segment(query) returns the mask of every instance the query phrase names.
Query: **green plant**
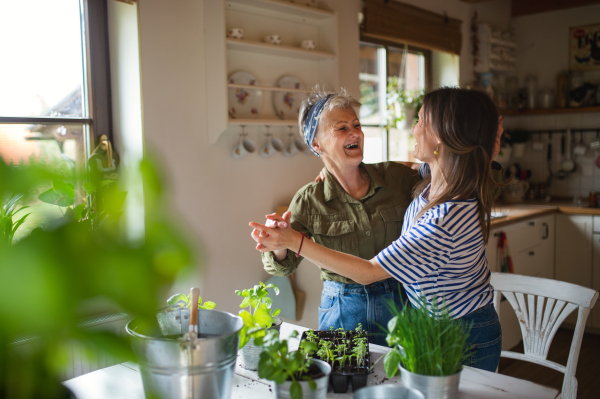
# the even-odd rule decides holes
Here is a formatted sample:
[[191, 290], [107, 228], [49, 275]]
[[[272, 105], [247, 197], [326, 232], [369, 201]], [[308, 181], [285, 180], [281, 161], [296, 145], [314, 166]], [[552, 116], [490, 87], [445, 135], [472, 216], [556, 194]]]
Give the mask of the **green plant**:
[[94, 229], [99, 228], [103, 220], [117, 221], [122, 214], [121, 209], [125, 200], [127, 193], [117, 189], [116, 181], [112, 180], [103, 180], [98, 182], [90, 181], [84, 183], [79, 193], [82, 199], [81, 203], [75, 206], [76, 200], [76, 191], [74, 186], [59, 179], [55, 178], [53, 181], [53, 187], [41, 193], [37, 198], [43, 202], [65, 208], [64, 216], [67, 222], [73, 221], [88, 224], [90, 229]]
[[[172, 306], [186, 307], [189, 309], [191, 306], [191, 301], [190, 296], [180, 293], [172, 296], [167, 300], [167, 305]], [[202, 304], [202, 299], [203, 298], [199, 297], [198, 302], [198, 309], [206, 309], [208, 310], [213, 309], [217, 306], [213, 301], [207, 301]]]
[[384, 362], [384, 368], [389, 379], [398, 372], [400, 362], [406, 370], [417, 374], [433, 376], [444, 376], [454, 374], [461, 370], [464, 360], [470, 355], [467, 343], [470, 326], [465, 327], [458, 321], [451, 318], [445, 306], [439, 306], [436, 302], [428, 305], [424, 296], [420, 301], [420, 305], [418, 309], [407, 303], [401, 311], [391, 304], [394, 316], [388, 323], [386, 339], [392, 350], [385, 355]]
[[306, 339], [310, 342], [316, 343], [318, 340], [319, 339], [314, 330], [311, 329], [306, 331]]
[[318, 348], [317, 352], [317, 356], [322, 360], [329, 363], [333, 366], [334, 358], [334, 354], [332, 349], [333, 343], [332, 341], [321, 341]]
[[[288, 351], [288, 340], [279, 340], [279, 334], [275, 331], [271, 335], [269, 340], [264, 342], [264, 349], [260, 356], [258, 371], [259, 377], [274, 381], [278, 384], [283, 384], [286, 380], [291, 380], [290, 395], [292, 399], [302, 399], [302, 387], [298, 381], [303, 380], [307, 380], [310, 388], [313, 392], [316, 388], [316, 384], [312, 378], [307, 374], [312, 361], [306, 354], [316, 349], [316, 345], [305, 340], [301, 341], [298, 351]], [[295, 330], [290, 337], [297, 337], [298, 333]]]
[[355, 332], [357, 336], [362, 336], [364, 333], [364, 331], [361, 323], [358, 323], [357, 327], [355, 328]]
[[277, 296], [280, 293], [278, 287], [273, 284], [266, 285], [261, 281], [259, 284], [250, 289], [236, 290], [235, 293], [244, 298], [239, 307], [242, 308], [250, 307], [251, 312], [244, 310], [240, 311], [239, 316], [244, 320], [244, 325], [241, 331], [239, 349], [243, 348], [249, 341], [251, 337], [256, 345], [262, 345], [266, 330], [272, 326], [275, 321], [274, 317], [280, 313], [280, 309], [271, 310], [272, 300], [269, 296], [268, 288], [272, 288]]
[[28, 213], [15, 221], [12, 219], [16, 216], [14, 215], [29, 207], [25, 206], [16, 209], [17, 204], [23, 196], [22, 194], [9, 195], [5, 203], [0, 204], [0, 245], [9, 246], [11, 245], [16, 231], [25, 221], [29, 215]]
[[[11, 246], [0, 246], [0, 358], [0, 397], [39, 398], [55, 399], [65, 397], [61, 383], [73, 343], [81, 345], [86, 356], [95, 360], [107, 354], [122, 361], [134, 360], [129, 340], [120, 333], [79, 328], [82, 318], [92, 314], [90, 310], [106, 312], [124, 312], [141, 320], [154, 319], [160, 295], [174, 280], [178, 273], [197, 263], [192, 257], [187, 241], [175, 226], [172, 214], [167, 211], [167, 204], [161, 200], [163, 191], [160, 177], [150, 162], [144, 161], [136, 169], [142, 178], [146, 202], [143, 237], [128, 235], [123, 226], [116, 224], [104, 224], [93, 231], [84, 224], [66, 220], [54, 229], [36, 229]], [[31, 193], [49, 181], [61, 180], [48, 171], [32, 166], [11, 167], [0, 161], [0, 198]], [[24, 334], [37, 337], [34, 345], [28, 345], [27, 350], [13, 345]], [[110, 206], [116, 205], [107, 197]]]
[[366, 338], [356, 338], [352, 341], [354, 341], [355, 345], [352, 350], [353, 353], [357, 360], [357, 365], [360, 367], [364, 367], [365, 360], [367, 351]]
[[418, 112], [422, 106], [423, 98], [425, 92], [422, 90], [405, 90], [398, 77], [389, 78], [386, 90], [387, 116], [386, 127], [391, 128], [396, 127], [397, 122], [404, 120], [405, 116], [398, 105], [404, 105], [415, 109], [414, 123], [418, 122]]

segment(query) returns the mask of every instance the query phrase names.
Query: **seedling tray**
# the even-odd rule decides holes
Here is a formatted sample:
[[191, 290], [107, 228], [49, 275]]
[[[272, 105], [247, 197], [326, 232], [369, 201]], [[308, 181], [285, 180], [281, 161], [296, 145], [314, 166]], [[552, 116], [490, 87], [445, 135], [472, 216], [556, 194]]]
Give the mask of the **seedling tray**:
[[[361, 388], [366, 386], [369, 372], [371, 365], [371, 361], [369, 347], [369, 341], [366, 335], [362, 334], [361, 337], [367, 338], [366, 349], [367, 349], [363, 367], [358, 367], [356, 358], [350, 360], [350, 364], [341, 369], [338, 360], [335, 361], [330, 376], [330, 385], [334, 393], [346, 393], [350, 384], [353, 392]], [[357, 335], [354, 331], [346, 331], [346, 337], [342, 337], [340, 333], [336, 331], [318, 330], [314, 331], [320, 341], [333, 341], [335, 345], [346, 343], [349, 353], [354, 346], [353, 338]], [[306, 332], [303, 332], [301, 339], [306, 339]], [[315, 353], [312, 358], [321, 360]]]

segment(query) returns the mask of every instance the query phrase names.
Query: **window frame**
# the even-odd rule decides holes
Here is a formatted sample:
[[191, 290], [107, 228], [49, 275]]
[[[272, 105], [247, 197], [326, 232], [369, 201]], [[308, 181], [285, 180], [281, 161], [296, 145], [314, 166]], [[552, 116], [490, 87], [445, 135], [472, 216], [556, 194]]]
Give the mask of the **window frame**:
[[99, 137], [104, 134], [112, 142], [113, 137], [112, 120], [112, 107], [110, 77], [110, 68], [108, 30], [108, 10], [106, 1], [88, 0], [79, 0], [83, 18], [82, 29], [82, 40], [85, 44], [84, 51], [83, 66], [85, 70], [84, 76], [82, 101], [87, 110], [88, 117], [0, 117], [0, 124], [80, 125], [82, 125], [86, 134], [84, 140], [86, 148], [86, 156], [90, 155], [90, 149], [95, 147]]
[[[379, 48], [383, 47], [385, 49], [386, 67], [386, 80], [391, 77], [389, 73], [390, 67], [390, 62], [389, 55], [390, 49], [402, 49], [403, 44], [395, 42], [372, 38], [361, 34], [360, 37], [359, 46], [363, 45], [370, 46], [376, 46]], [[423, 54], [425, 65], [425, 91], [429, 88], [431, 80], [431, 60], [432, 54], [431, 50], [411, 45], [407, 45], [407, 49], [408, 53], [419, 54]], [[360, 123], [363, 127], [373, 127], [381, 129], [382, 141], [382, 153], [383, 162], [389, 161], [389, 130], [385, 125], [365, 124]], [[386, 95], [387, 93], [387, 86], [386, 88]]]

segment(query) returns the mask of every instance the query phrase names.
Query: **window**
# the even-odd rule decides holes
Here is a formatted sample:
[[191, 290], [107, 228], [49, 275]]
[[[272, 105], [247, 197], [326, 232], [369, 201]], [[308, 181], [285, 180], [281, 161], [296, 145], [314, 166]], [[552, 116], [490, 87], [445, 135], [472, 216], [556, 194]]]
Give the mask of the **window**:
[[[76, 172], [85, 168], [90, 149], [94, 143], [94, 137], [103, 134], [111, 137], [109, 75], [106, 6], [105, 1], [71, 0], [21, 0], [0, 2], [0, 51], [2, 58], [0, 65], [0, 156], [6, 163], [15, 165], [42, 164], [50, 167], [71, 183], [75, 184]], [[24, 234], [57, 211], [57, 207], [46, 206], [36, 201], [36, 196], [26, 199], [33, 214], [19, 231]]]
[[412, 154], [414, 143], [410, 126], [399, 128], [388, 126], [388, 108], [395, 105], [388, 103], [387, 87], [392, 79], [403, 79], [405, 89], [409, 91], [424, 90], [428, 79], [428, 71], [430, 55], [430, 51], [407, 46], [403, 48], [383, 42], [360, 42], [360, 101], [363, 105], [360, 113], [360, 117], [365, 137], [364, 162], [369, 163], [385, 161], [414, 161]]

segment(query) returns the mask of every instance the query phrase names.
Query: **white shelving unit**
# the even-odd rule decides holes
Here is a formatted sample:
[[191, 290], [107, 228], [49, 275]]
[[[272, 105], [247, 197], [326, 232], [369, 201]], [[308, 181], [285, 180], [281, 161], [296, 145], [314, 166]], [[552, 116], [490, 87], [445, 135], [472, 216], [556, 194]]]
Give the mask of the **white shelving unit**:
[[[337, 13], [330, 11], [301, 5], [281, 0], [211, 0], [204, 3], [206, 33], [205, 37], [207, 85], [208, 129], [210, 143], [215, 143], [222, 133], [238, 134], [240, 125], [259, 126], [297, 126], [297, 119], [283, 120], [277, 118], [272, 103], [272, 93], [280, 91], [304, 94], [317, 84], [331, 90], [338, 88], [338, 48]], [[263, 90], [263, 101], [259, 119], [233, 119], [228, 116], [228, 89]], [[247, 71], [256, 77], [257, 85], [228, 84], [228, 76], [237, 71]], [[286, 74], [296, 77], [303, 85], [302, 89], [277, 88], [277, 81]], [[240, 28], [244, 30], [243, 40], [226, 38], [227, 29]], [[281, 35], [282, 45], [263, 43], [262, 37], [274, 34]], [[300, 47], [300, 41], [309, 39], [316, 42], [316, 50], [307, 50]]]
[[477, 24], [477, 34], [479, 41], [479, 62], [475, 67], [475, 71], [480, 73], [487, 72], [516, 72], [516, 49], [517, 45], [514, 40], [497, 37], [504, 33], [495, 29], [484, 23]]

